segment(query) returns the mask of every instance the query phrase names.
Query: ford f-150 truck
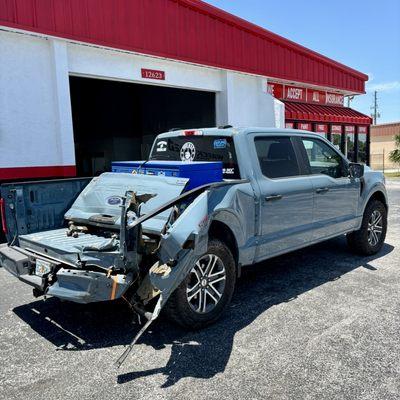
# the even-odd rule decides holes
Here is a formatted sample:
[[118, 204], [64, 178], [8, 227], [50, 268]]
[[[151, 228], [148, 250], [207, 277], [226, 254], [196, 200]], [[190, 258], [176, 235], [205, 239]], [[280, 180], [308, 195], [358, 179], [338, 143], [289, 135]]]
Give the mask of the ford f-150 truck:
[[217, 320], [231, 299], [241, 268], [340, 235], [346, 235], [349, 246], [359, 253], [369, 255], [379, 252], [386, 235], [388, 204], [383, 175], [359, 164], [351, 163], [328, 141], [317, 134], [296, 130], [222, 127], [190, 130], [179, 130], [158, 135], [150, 152], [150, 160], [187, 162], [196, 161], [220, 161], [224, 180], [185, 190], [188, 179], [158, 175], [119, 173], [105, 173], [92, 179], [77, 179], [9, 184], [3, 185], [1, 190], [3, 223], [7, 230], [8, 244], [0, 245], [0, 261], [3, 267], [24, 282], [34, 287], [34, 295], [54, 296], [61, 299], [84, 303], [124, 298], [134, 311], [146, 317], [147, 321], [134, 342], [158, 315], [163, 307], [170, 317], [185, 327], [200, 328]]

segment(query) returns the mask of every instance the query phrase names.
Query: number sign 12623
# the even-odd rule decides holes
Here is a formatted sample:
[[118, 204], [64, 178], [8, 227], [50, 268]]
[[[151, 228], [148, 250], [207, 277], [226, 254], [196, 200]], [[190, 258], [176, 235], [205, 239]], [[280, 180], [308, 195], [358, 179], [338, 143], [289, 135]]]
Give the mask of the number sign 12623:
[[165, 71], [156, 70], [148, 69], [141, 69], [141, 72], [142, 78], [148, 79], [165, 80]]

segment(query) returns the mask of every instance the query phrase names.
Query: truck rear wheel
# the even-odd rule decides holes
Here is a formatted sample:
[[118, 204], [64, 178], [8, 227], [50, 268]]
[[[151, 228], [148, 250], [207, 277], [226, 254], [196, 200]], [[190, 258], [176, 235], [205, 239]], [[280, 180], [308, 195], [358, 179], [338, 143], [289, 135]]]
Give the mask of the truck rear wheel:
[[214, 239], [209, 242], [207, 252], [199, 258], [184, 281], [181, 283], [171, 296], [165, 307], [167, 315], [174, 321], [185, 328], [194, 329], [199, 329], [214, 322], [219, 318], [230, 302], [233, 294], [236, 282], [236, 270], [234, 258], [226, 245], [218, 240]]
[[385, 240], [387, 227], [387, 211], [383, 203], [378, 200], [371, 200], [368, 204], [364, 212], [361, 228], [357, 231], [355, 231], [347, 235], [347, 241], [350, 248], [361, 255], [372, 255], [378, 253], [381, 249]]

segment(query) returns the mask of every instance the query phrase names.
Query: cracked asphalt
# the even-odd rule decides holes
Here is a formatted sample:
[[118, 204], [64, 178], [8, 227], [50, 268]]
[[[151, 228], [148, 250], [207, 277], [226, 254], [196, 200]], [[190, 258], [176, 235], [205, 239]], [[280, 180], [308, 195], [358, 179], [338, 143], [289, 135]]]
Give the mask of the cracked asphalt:
[[0, 399], [117, 399], [121, 398], [144, 399], [356, 399], [400, 399], [400, 180], [390, 180], [388, 184], [390, 207], [388, 236], [384, 248], [377, 256], [366, 258], [353, 255], [347, 248], [342, 237], [247, 268], [244, 272], [229, 310], [217, 324], [198, 332], [185, 332], [162, 318], [143, 336], [123, 366], [117, 370], [113, 364], [139, 327], [132, 324], [132, 316], [125, 306], [117, 303], [86, 305], [63, 303], [56, 299], [40, 300], [34, 299], [29, 288], [0, 268]]

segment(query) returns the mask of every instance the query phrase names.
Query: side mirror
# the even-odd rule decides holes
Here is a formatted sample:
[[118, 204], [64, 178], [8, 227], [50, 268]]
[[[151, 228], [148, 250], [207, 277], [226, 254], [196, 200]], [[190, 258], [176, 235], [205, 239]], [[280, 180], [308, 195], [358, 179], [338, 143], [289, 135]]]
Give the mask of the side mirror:
[[363, 164], [355, 163], [349, 163], [349, 176], [353, 178], [359, 178], [363, 177], [364, 173], [364, 166]]

